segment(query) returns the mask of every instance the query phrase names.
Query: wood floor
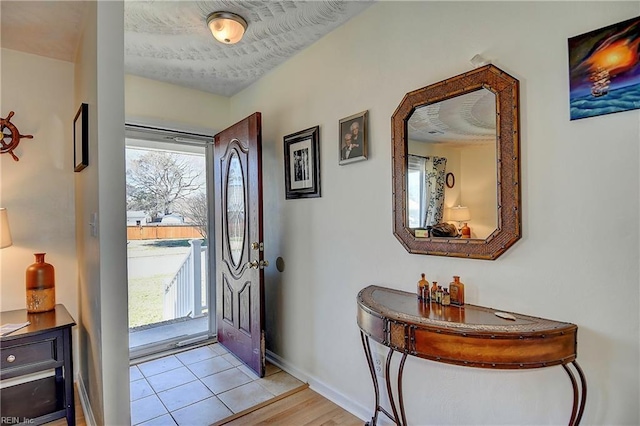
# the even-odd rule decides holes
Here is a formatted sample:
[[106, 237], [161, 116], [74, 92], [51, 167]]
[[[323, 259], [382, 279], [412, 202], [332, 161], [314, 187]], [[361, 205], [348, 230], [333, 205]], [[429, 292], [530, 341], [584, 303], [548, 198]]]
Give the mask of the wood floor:
[[[76, 417], [76, 426], [86, 426], [86, 422], [84, 416], [77, 389], [77, 384], [74, 388], [75, 413]], [[66, 426], [67, 424], [66, 418], [62, 418], [45, 424], [45, 426]]]
[[220, 424], [232, 426], [269, 424], [284, 425], [320, 425], [363, 426], [363, 421], [338, 406], [310, 389], [306, 388], [285, 398], [228, 422], [221, 422]]
[[[293, 393], [282, 399], [239, 417], [226, 422], [224, 421], [218, 424], [232, 426], [265, 424], [288, 425], [328, 426], [332, 425], [349, 426], [362, 426], [363, 422], [359, 419], [332, 402], [323, 397], [309, 388], [304, 388], [303, 390]], [[86, 426], [85, 420], [76, 389], [75, 395], [76, 415], [76, 426]], [[46, 424], [46, 426], [66, 426], [66, 419], [62, 418]]]

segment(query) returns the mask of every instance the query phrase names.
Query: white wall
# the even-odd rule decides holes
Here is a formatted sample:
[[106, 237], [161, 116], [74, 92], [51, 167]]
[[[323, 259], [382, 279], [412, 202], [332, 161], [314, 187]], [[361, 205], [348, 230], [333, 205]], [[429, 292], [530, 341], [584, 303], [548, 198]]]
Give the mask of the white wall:
[[86, 18], [85, 26], [75, 60], [75, 104], [88, 103], [89, 123], [88, 165], [81, 173], [75, 174], [75, 195], [76, 235], [78, 262], [78, 297], [80, 305], [79, 337], [78, 346], [82, 348], [79, 359], [79, 379], [81, 391], [85, 392], [89, 400], [92, 415], [99, 424], [103, 422], [103, 413], [101, 345], [101, 309], [99, 265], [99, 245], [97, 239], [92, 237], [87, 225], [91, 220], [91, 213], [98, 212], [97, 125], [97, 89], [96, 85], [97, 63], [96, 39], [97, 3], [90, 3]]
[[106, 425], [117, 425], [130, 424], [130, 411], [124, 408], [129, 405], [129, 372], [127, 280], [125, 178], [124, 91], [124, 2], [98, 2], [97, 13], [97, 38], [98, 148], [100, 272], [102, 324], [101, 328], [104, 405], [104, 421]]
[[[267, 268], [267, 337], [269, 348], [291, 366], [308, 375], [314, 387], [330, 393], [365, 417], [370, 416], [374, 397], [356, 326], [356, 293], [371, 283], [412, 291], [422, 271], [438, 282], [449, 282], [452, 275], [460, 275], [467, 288], [469, 302], [578, 324], [578, 358], [587, 376], [589, 391], [584, 424], [638, 424], [638, 382], [639, 134], [637, 110], [571, 122], [568, 115], [567, 38], [639, 15], [639, 3], [589, 2], [394, 2], [379, 2], [232, 98], [232, 122], [257, 110], [263, 113], [263, 162], [266, 256], [271, 262], [282, 255], [288, 268], [282, 273]], [[497, 261], [466, 260], [408, 254], [392, 234], [390, 117], [405, 93], [471, 69], [469, 59], [478, 52], [521, 81], [523, 238]], [[409, 424], [562, 424], [569, 420], [572, 396], [570, 383], [561, 367], [532, 371], [494, 371], [457, 367], [413, 359], [407, 361], [404, 391]], [[320, 124], [322, 198], [284, 201], [282, 136]], [[370, 160], [338, 167], [338, 120], [361, 110], [370, 110]], [[342, 184], [347, 180], [358, 186], [358, 193]]]
[[0, 250], [0, 310], [24, 309], [26, 305], [25, 296], [25, 269], [35, 261], [33, 253], [46, 252], [46, 261], [55, 267], [56, 289], [56, 303], [63, 303], [74, 319], [78, 320], [76, 273], [75, 224], [73, 182], [73, 88], [74, 64], [1, 48], [2, 65], [1, 72], [1, 117], [6, 118], [11, 110], [16, 112], [11, 121], [23, 135], [33, 135], [33, 139], [22, 139], [15, 153], [20, 159], [16, 163], [9, 154], [0, 155], [0, 206], [7, 208], [13, 241], [13, 246]]
[[[129, 424], [128, 339], [126, 236], [124, 148], [124, 11], [122, 2], [90, 2], [86, 25], [76, 59], [75, 103], [87, 102], [89, 106], [89, 166], [77, 174], [75, 183], [79, 292], [81, 309], [80, 334], [80, 379], [89, 399], [93, 416], [98, 424], [119, 425]], [[97, 216], [97, 234], [92, 234], [90, 224], [95, 212]]]
[[211, 129], [217, 132], [229, 126], [229, 98], [209, 93], [131, 75], [125, 75], [125, 108], [127, 121], [140, 122], [150, 125], [177, 127], [181, 130], [188, 130]]
[[495, 145], [488, 144], [470, 147], [461, 150], [461, 171], [459, 177], [461, 192], [461, 204], [469, 207], [471, 219], [469, 223], [472, 238], [486, 238], [497, 229], [498, 224], [497, 207], [498, 203], [496, 187], [497, 183], [497, 166]]

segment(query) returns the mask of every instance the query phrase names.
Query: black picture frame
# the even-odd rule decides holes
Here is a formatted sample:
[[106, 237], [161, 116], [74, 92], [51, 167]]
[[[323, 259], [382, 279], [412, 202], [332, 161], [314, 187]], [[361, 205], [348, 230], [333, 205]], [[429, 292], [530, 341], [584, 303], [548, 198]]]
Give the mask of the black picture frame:
[[74, 137], [74, 171], [79, 172], [88, 166], [88, 104], [82, 103], [74, 119], [74, 129], [73, 133]]
[[[339, 132], [338, 143], [339, 165], [347, 164], [360, 161], [367, 160], [368, 146], [368, 132], [367, 125], [368, 111], [364, 111], [344, 118], [339, 120]], [[355, 139], [359, 139], [356, 144], [354, 141]], [[357, 131], [353, 130], [358, 127]]]
[[315, 126], [286, 136], [284, 136], [285, 195], [286, 199], [313, 198], [321, 197], [320, 170], [319, 133], [319, 126]]

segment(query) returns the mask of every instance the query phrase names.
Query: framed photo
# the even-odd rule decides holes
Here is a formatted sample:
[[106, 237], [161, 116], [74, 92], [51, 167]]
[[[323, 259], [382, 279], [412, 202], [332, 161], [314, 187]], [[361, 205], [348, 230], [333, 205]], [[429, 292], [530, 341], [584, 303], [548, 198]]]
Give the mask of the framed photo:
[[339, 142], [338, 146], [339, 158], [339, 164], [341, 165], [368, 159], [367, 158], [367, 121], [368, 111], [364, 111], [339, 120]]
[[631, 110], [640, 108], [638, 97], [640, 93], [640, 60], [637, 52], [640, 29], [640, 16], [577, 36], [568, 39], [570, 86], [570, 119], [572, 120]]
[[88, 104], [82, 103], [74, 119], [74, 171], [78, 172], [84, 169], [88, 164]]
[[309, 198], [320, 197], [320, 166], [319, 143], [319, 125], [284, 137], [284, 158], [286, 199]]

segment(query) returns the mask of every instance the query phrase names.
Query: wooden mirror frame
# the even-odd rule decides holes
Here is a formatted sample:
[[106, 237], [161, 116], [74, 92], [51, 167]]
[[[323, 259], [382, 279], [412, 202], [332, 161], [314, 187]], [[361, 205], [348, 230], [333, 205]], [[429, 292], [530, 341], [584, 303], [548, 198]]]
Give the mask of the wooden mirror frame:
[[[468, 72], [414, 91], [407, 93], [392, 116], [394, 234], [408, 252], [420, 254], [494, 260], [521, 238], [521, 219], [520, 208], [521, 200], [520, 177], [519, 116], [519, 81], [493, 65], [487, 65]], [[498, 213], [497, 229], [485, 239], [470, 239], [439, 237], [417, 238], [412, 230], [407, 227], [407, 220], [408, 120], [417, 108], [449, 99], [484, 88], [496, 94], [497, 207]]]

